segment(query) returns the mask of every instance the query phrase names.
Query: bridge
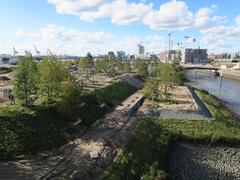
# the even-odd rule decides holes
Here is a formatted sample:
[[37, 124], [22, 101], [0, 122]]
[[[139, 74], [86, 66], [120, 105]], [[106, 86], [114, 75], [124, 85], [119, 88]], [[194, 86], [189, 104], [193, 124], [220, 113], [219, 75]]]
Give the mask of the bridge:
[[202, 64], [184, 64], [183, 66], [185, 70], [192, 70], [196, 69], [201, 70], [211, 70], [218, 71], [221, 69], [216, 67], [215, 67], [209, 64], [206, 65]]

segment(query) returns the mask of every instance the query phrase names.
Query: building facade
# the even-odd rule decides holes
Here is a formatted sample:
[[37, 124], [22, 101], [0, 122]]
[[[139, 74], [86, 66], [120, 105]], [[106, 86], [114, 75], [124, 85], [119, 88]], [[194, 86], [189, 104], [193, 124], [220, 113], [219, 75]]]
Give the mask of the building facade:
[[193, 49], [189, 48], [187, 49], [182, 49], [181, 52], [182, 63], [185, 64], [190, 63], [195, 64], [202, 63], [206, 63], [208, 62], [208, 58], [207, 49]]

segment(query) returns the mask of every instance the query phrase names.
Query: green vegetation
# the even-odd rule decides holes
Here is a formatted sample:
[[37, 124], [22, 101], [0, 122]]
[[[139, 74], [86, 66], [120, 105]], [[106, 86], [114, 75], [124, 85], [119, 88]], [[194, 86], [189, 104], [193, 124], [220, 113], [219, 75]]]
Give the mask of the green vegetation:
[[55, 56], [51, 55], [47, 59], [43, 60], [39, 65], [38, 70], [38, 97], [40, 97], [45, 103], [45, 101], [50, 104], [54, 103], [61, 95], [63, 87], [64, 87], [64, 83], [68, 83], [69, 77], [70, 76], [65, 65], [58, 60]]
[[[63, 144], [64, 140], [61, 133], [63, 129], [67, 127], [69, 122], [74, 121], [81, 117], [82, 121], [82, 125], [90, 126], [97, 120], [103, 117], [108, 111], [108, 107], [114, 105], [114, 102], [123, 100], [137, 90], [130, 85], [124, 82], [116, 82], [102, 89], [87, 93], [82, 93], [82, 90], [78, 89], [73, 83], [65, 84], [65, 88], [61, 100], [53, 104], [47, 105], [36, 105], [31, 107], [25, 107], [20, 105], [16, 105], [1, 107], [0, 112], [0, 159], [7, 159], [22, 154], [29, 155], [48, 150], [51, 150]], [[107, 107], [100, 107], [101, 103], [105, 103]]]
[[150, 118], [146, 118], [141, 122], [139, 127], [135, 130], [134, 135], [126, 147], [119, 155], [117, 159], [109, 170], [109, 172], [105, 179], [140, 179], [140, 178], [148, 180], [159, 179], [167, 179], [167, 173], [165, 170], [165, 158], [169, 148], [172, 143], [182, 140], [191, 141], [197, 141], [205, 143], [216, 143], [220, 142], [235, 143], [240, 143], [240, 126], [235, 120], [231, 118], [230, 114], [220, 106], [220, 104], [212, 97], [199, 91], [198, 93], [213, 114], [214, 120], [210, 122], [206, 121], [198, 121], [176, 120], [172, 119], [166, 120]]
[[4, 74], [11, 73], [13, 70], [13, 68], [1, 67], [0, 68], [0, 74]]
[[139, 77], [143, 78], [147, 78], [148, 74], [148, 65], [146, 61], [138, 59], [136, 63], [136, 73]]
[[172, 89], [174, 85], [182, 85], [185, 80], [184, 71], [182, 67], [180, 65], [178, 61], [175, 61], [171, 63], [153, 63], [150, 65], [150, 69], [152, 70], [150, 74], [151, 74], [146, 81], [146, 82], [144, 86], [144, 95], [152, 101], [153, 105], [155, 100], [157, 103], [159, 100], [169, 102], [169, 97], [172, 95], [168, 92], [172, 92], [170, 90]]
[[15, 72], [14, 92], [14, 93], [16, 97], [20, 102], [26, 106], [29, 106], [31, 103], [31, 95], [35, 94], [36, 93], [37, 85], [37, 65], [34, 61], [34, 60], [32, 56], [24, 56], [26, 57], [21, 57], [17, 68]]
[[52, 107], [35, 107], [31, 109], [16, 105], [12, 105], [14, 106], [1, 107], [0, 116], [0, 159], [8, 159], [12, 157], [24, 154], [25, 155], [31, 155], [31, 154], [43, 151], [51, 150], [63, 144], [64, 140], [61, 134], [61, 130], [64, 125], [63, 119], [58, 114], [56, 109]]

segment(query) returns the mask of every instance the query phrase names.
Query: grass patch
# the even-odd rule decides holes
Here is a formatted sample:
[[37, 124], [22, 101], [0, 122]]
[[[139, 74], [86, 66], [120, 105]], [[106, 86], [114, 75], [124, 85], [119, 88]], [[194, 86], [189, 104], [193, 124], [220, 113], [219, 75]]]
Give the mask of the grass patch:
[[211, 112], [213, 114], [214, 120], [210, 122], [208, 121], [187, 121], [170, 119], [166, 120], [151, 118], [146, 118], [141, 122], [139, 126], [135, 131], [133, 136], [128, 144], [125, 148], [119, 155], [113, 165], [110, 169], [105, 179], [141, 179], [167, 179], [167, 173], [165, 170], [165, 158], [171, 143], [182, 140], [193, 141], [208, 143], [226, 142], [227, 143], [240, 143], [240, 125], [233, 120], [229, 113], [221, 107], [219, 103], [212, 97], [201, 92], [197, 92], [202, 100], [204, 101]]

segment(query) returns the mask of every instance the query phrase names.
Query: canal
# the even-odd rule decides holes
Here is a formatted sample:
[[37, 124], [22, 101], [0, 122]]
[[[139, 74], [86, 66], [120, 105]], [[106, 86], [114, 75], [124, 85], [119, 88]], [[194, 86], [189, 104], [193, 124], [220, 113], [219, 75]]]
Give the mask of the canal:
[[187, 70], [186, 73], [186, 77], [191, 81], [192, 85], [206, 90], [212, 94], [223, 100], [229, 104], [232, 108], [239, 112], [240, 110], [240, 81], [237, 81], [225, 78], [222, 79], [222, 84], [220, 89], [220, 77], [215, 76], [211, 76], [210, 73], [208, 73], [197, 71], [195, 79], [195, 71], [193, 70]]

